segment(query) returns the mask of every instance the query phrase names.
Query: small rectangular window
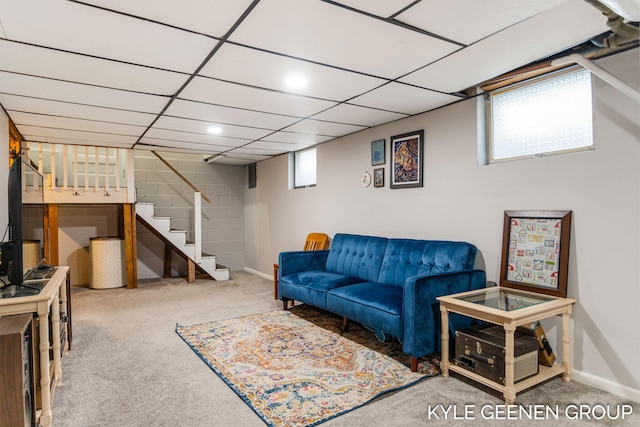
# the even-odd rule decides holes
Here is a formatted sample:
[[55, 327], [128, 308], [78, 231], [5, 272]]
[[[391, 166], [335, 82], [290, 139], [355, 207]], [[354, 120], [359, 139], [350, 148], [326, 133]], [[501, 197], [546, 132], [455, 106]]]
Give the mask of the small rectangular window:
[[316, 147], [306, 149], [295, 152], [293, 156], [294, 166], [293, 170], [294, 174], [294, 188], [302, 188], [316, 185]]
[[491, 162], [527, 157], [568, 152], [593, 148], [593, 130], [591, 76], [589, 70], [579, 70], [552, 75], [499, 90], [486, 95], [488, 141]]

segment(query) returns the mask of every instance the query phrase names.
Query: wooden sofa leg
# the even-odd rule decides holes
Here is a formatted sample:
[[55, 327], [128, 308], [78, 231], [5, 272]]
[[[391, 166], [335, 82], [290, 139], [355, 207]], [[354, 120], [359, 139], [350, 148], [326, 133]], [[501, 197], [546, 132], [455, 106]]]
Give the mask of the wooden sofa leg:
[[283, 309], [286, 310], [288, 310], [289, 306], [289, 300], [287, 299], [283, 299], [282, 301], [283, 305]]
[[411, 371], [413, 372], [417, 372], [418, 366], [418, 358], [414, 357], [411, 357]]
[[342, 327], [342, 331], [344, 332], [348, 332], [349, 330], [349, 320], [347, 317], [343, 316]]

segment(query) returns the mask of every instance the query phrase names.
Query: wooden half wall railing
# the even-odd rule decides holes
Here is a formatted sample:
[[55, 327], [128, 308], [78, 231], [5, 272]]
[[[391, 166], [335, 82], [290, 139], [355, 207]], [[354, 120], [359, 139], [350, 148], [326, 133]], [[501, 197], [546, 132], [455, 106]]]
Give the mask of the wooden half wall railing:
[[[109, 203], [135, 203], [135, 190], [133, 152], [128, 149], [58, 144], [52, 143], [31, 143], [27, 142], [22, 145], [30, 164], [46, 179], [42, 196], [45, 203], [74, 203], [78, 204]], [[36, 188], [29, 189], [29, 181], [28, 177], [23, 182], [24, 189], [28, 194], [30, 189], [37, 192]]]

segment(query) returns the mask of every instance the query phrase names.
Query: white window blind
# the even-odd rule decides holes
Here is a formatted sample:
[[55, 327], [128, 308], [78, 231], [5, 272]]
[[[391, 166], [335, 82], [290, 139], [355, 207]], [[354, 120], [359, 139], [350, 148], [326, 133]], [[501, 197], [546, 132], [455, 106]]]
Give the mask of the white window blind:
[[492, 160], [501, 160], [578, 150], [593, 147], [592, 103], [591, 79], [589, 70], [581, 70], [559, 75], [494, 93], [489, 95], [490, 139], [491, 147], [490, 151]]

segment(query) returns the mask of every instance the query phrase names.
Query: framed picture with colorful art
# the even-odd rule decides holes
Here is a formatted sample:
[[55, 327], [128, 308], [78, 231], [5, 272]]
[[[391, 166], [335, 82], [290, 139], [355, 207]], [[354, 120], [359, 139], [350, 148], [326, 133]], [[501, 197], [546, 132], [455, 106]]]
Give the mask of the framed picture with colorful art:
[[406, 133], [391, 137], [391, 154], [390, 179], [389, 188], [405, 188], [422, 187], [422, 167], [424, 130], [418, 130], [418, 131]]
[[423, 187], [423, 139], [424, 131], [421, 130], [390, 137], [390, 154], [391, 158], [390, 171], [390, 188], [394, 189], [403, 188]]
[[567, 281], [572, 211], [555, 211], [504, 211], [504, 218], [502, 254], [500, 281], [500, 286], [562, 297], [567, 297]]

